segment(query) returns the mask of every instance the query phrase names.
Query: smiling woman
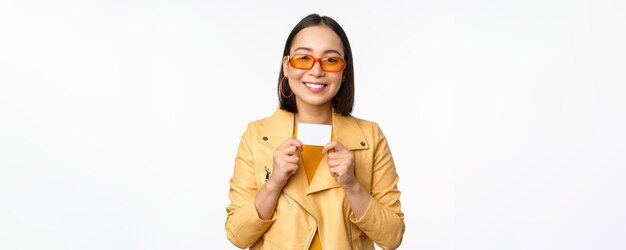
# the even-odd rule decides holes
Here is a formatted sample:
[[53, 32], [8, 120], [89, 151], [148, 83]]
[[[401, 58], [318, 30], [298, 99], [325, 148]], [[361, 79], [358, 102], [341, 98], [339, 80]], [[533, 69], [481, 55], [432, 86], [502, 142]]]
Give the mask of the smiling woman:
[[[376, 123], [351, 116], [354, 99], [354, 76], [351, 49], [345, 32], [332, 18], [313, 14], [301, 20], [288, 36], [283, 55], [278, 84], [279, 107], [272, 116], [250, 123], [240, 142], [235, 162], [234, 174], [231, 179], [229, 196], [231, 203], [227, 208], [226, 230], [228, 239], [239, 248], [261, 249], [374, 249], [374, 242], [384, 249], [396, 249], [400, 244], [405, 230], [404, 217], [400, 207], [397, 173], [386, 138]], [[298, 133], [305, 134], [305, 124], [316, 126], [331, 126], [317, 137], [331, 138], [325, 145], [311, 145], [298, 139]]]

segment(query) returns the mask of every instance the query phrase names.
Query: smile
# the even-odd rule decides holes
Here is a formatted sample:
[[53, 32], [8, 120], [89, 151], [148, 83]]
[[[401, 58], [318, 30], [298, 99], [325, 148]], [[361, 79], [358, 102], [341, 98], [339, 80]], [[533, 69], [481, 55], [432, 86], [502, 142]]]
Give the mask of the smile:
[[314, 93], [318, 93], [325, 89], [325, 88], [327, 85], [328, 84], [314, 83], [304, 82], [304, 83], [308, 90]]
[[305, 81], [305, 85], [308, 87], [315, 88], [322, 88], [326, 86], [326, 84], [322, 84], [310, 83], [306, 83]]

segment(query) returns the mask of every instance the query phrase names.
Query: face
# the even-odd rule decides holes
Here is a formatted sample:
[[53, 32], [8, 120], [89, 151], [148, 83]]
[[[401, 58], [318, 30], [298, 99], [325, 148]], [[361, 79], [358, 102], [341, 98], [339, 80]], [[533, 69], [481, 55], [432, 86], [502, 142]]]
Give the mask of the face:
[[[298, 69], [291, 66], [285, 57], [283, 60], [283, 72], [288, 79], [290, 87], [294, 94], [298, 108], [304, 105], [311, 106], [326, 107], [331, 105], [332, 98], [336, 95], [340, 88], [343, 78], [343, 71], [339, 72], [328, 72], [323, 70], [319, 62], [315, 62], [312, 68], [308, 70], [304, 69]], [[299, 54], [307, 54], [317, 58], [328, 57], [337, 57], [344, 58], [343, 46], [340, 38], [333, 30], [325, 26], [320, 25], [318, 26], [313, 26], [302, 29], [294, 38], [290, 50], [290, 55]]]

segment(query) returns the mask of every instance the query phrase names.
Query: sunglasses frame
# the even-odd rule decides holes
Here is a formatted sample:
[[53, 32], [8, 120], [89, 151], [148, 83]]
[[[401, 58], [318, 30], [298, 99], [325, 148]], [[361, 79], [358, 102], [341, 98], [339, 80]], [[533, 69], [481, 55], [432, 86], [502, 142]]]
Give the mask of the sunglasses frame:
[[[314, 66], [316, 62], [320, 64], [321, 69], [326, 72], [340, 72], [344, 70], [346, 66], [347, 62], [342, 58], [333, 56], [325, 57], [318, 58], [311, 55], [305, 54], [295, 54], [293, 55], [287, 55], [287, 60], [289, 63], [289, 65], [297, 69], [308, 70], [310, 70]], [[313, 58], [314, 62], [312, 63], [310, 67], [306, 68], [298, 67], [293, 64], [292, 60], [294, 56], [305, 56]], [[338, 60], [342, 65], [340, 70], [328, 70], [324, 69], [324, 67], [321, 61], [328, 58], [330, 58]]]

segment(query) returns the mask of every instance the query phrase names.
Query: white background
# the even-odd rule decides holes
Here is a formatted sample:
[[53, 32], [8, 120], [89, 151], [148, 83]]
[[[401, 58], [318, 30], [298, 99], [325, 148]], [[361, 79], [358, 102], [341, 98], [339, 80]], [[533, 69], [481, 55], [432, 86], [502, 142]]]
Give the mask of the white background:
[[399, 185], [407, 229], [401, 249], [626, 249], [626, 181], [626, 33], [626, 1], [467, 1], [395, 2], [391, 5], [360, 1], [305, 1], [263, 1], [211, 3], [207, 1], [5, 1], [0, 1], [0, 249], [232, 249], [223, 227], [226, 216], [228, 184], [239, 139], [249, 121], [271, 115], [277, 106], [276, 85], [284, 43], [294, 24], [311, 12], [333, 17], [345, 28], [353, 47], [356, 77], [356, 103], [353, 115], [378, 122], [388, 137], [401, 180]]

